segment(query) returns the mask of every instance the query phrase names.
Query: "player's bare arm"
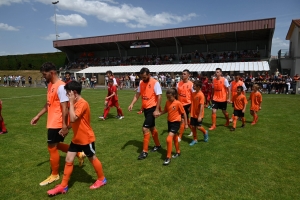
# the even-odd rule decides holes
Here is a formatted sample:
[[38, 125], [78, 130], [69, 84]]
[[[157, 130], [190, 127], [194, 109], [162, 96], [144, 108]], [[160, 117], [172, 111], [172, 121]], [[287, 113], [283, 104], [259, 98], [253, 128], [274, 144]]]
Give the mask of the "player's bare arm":
[[140, 93], [138, 91], [133, 98], [132, 102], [131, 103], [128, 108], [128, 111], [132, 111], [133, 106], [139, 98], [140, 97]]
[[36, 125], [40, 117], [48, 111], [48, 104], [46, 103], [39, 113], [31, 120], [31, 125]]

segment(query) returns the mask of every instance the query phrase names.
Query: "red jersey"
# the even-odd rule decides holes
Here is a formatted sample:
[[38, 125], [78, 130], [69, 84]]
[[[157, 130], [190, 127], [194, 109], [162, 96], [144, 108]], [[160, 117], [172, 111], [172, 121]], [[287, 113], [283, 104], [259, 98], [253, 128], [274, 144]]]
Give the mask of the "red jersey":
[[115, 85], [111, 85], [113, 86], [108, 86], [108, 92], [107, 97], [113, 94], [114, 93], [116, 94], [108, 100], [113, 101], [118, 101], [117, 88]]

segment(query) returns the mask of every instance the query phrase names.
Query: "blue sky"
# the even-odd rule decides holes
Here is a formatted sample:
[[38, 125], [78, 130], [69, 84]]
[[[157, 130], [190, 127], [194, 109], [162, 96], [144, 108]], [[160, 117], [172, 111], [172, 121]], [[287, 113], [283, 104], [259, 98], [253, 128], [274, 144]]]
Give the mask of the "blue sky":
[[277, 55], [278, 49], [288, 49], [289, 43], [285, 38], [292, 19], [300, 19], [300, 0], [208, 0], [204, 1], [200, 0], [91, 0], [60, 0], [56, 7], [51, 4], [57, 0], [0, 0], [0, 55], [8, 55], [38, 53], [56, 52], [52, 42], [55, 38], [55, 31], [54, 14], [56, 11], [57, 17], [57, 32], [61, 39], [65, 39], [105, 35], [134, 32], [172, 28], [223, 23], [276, 17], [276, 26], [272, 44], [272, 55]]

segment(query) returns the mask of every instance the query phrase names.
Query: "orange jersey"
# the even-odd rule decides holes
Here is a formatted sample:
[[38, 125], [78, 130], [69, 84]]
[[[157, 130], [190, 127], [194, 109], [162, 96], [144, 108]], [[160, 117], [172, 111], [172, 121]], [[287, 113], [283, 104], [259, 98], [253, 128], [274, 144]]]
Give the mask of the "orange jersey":
[[233, 99], [234, 106], [234, 110], [243, 110], [246, 104], [248, 103], [245, 95], [241, 94], [240, 95], [236, 94], [232, 99]]
[[168, 112], [168, 121], [171, 122], [181, 121], [181, 115], [186, 112], [185, 111], [181, 102], [177, 100], [175, 100], [172, 102], [167, 100], [165, 106], [164, 111], [167, 112]]
[[[233, 102], [233, 95], [234, 97], [237, 93], [237, 88], [238, 86], [242, 86], [245, 84], [243, 83], [245, 82], [241, 81], [236, 82], [235, 80], [231, 82], [231, 95], [232, 99], [231, 99]], [[245, 94], [244, 90], [243, 92], [242, 90], [242, 94]]]
[[251, 92], [250, 96], [251, 104], [250, 110], [257, 111], [259, 111], [259, 108], [262, 101], [262, 97], [261, 93], [257, 91], [258, 92]]
[[[197, 92], [193, 92], [192, 95], [192, 100], [190, 112], [191, 117], [196, 118], [198, 118], [200, 113], [200, 106], [202, 105], [204, 106], [205, 99], [204, 95], [202, 91]], [[203, 108], [203, 112], [202, 112], [200, 117], [203, 118], [204, 118], [204, 110]]]
[[65, 83], [63, 81], [59, 80], [54, 84], [50, 83], [48, 84], [47, 101], [48, 113], [47, 120], [47, 128], [62, 128], [62, 121], [63, 123], [62, 116], [62, 109], [60, 104], [61, 104], [58, 94], [58, 90], [61, 85], [65, 85]]
[[[220, 77], [219, 81], [217, 78], [213, 79], [213, 92], [214, 90], [213, 96], [213, 100], [219, 102], [225, 102], [227, 99], [227, 88], [229, 85], [228, 86], [228, 81], [224, 77]], [[227, 82], [227, 85], [224, 84], [226, 84]]]
[[191, 103], [191, 99], [193, 87], [193, 83], [191, 81], [187, 81], [185, 84], [183, 81], [180, 81], [177, 85], [178, 96], [178, 100], [184, 105], [192, 104]]
[[86, 145], [91, 143], [95, 141], [95, 136], [93, 131], [90, 125], [90, 108], [88, 103], [82, 98], [74, 104], [75, 115], [79, 118], [73, 123], [72, 122], [72, 127], [74, 135], [71, 141], [75, 144], [82, 145]]
[[[142, 107], [145, 109], [151, 108], [157, 105], [157, 101], [158, 99], [157, 95], [159, 95], [161, 94], [161, 89], [159, 84], [158, 81], [153, 78], [151, 78], [150, 77], [149, 82], [146, 83], [142, 81], [140, 81], [140, 83], [138, 93], [139, 91], [142, 98]], [[160, 90], [160, 92], [157, 94], [156, 95], [155, 88], [155, 87], [159, 87], [158, 90]], [[159, 85], [156, 85], [157, 84]]]

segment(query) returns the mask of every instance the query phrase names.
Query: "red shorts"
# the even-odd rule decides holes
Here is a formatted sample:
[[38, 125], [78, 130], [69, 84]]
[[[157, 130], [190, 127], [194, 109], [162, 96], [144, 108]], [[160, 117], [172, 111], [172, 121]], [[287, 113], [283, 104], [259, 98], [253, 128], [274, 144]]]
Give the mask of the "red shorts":
[[109, 101], [108, 103], [108, 107], [115, 107], [113, 106], [118, 107], [119, 107], [119, 105], [118, 101]]

